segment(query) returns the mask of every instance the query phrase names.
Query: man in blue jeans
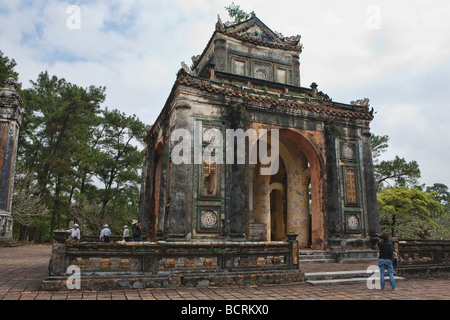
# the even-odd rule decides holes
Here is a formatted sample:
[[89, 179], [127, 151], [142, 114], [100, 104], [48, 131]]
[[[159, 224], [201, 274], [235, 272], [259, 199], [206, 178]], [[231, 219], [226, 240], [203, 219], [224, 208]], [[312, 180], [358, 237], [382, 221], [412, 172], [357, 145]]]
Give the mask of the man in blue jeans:
[[394, 246], [389, 240], [389, 236], [386, 232], [381, 234], [377, 234], [380, 240], [377, 245], [379, 250], [379, 255], [378, 264], [380, 271], [380, 281], [381, 289], [384, 290], [385, 288], [385, 269], [387, 269], [390, 283], [392, 290], [397, 290], [395, 283], [394, 277], [394, 273], [392, 260], [392, 247]]

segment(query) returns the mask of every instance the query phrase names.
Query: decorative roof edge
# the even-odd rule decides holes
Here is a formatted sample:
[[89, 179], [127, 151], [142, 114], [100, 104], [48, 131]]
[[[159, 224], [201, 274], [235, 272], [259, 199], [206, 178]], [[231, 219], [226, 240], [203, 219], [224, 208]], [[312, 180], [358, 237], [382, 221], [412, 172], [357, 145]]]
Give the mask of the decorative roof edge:
[[[281, 96], [277, 94], [265, 91], [259, 92], [255, 89], [242, 87], [238, 86], [228, 85], [215, 80], [209, 80], [189, 74], [184, 69], [180, 69], [177, 75], [176, 84], [184, 85], [197, 88], [202, 91], [206, 91], [212, 93], [220, 94], [232, 97], [247, 99], [256, 103], [274, 106], [279, 106], [289, 108], [295, 110], [301, 110], [320, 113], [345, 118], [353, 118], [370, 121], [374, 119], [373, 112], [373, 107], [369, 112], [368, 107], [351, 104], [339, 103], [326, 99], [302, 96], [286, 95]], [[273, 98], [275, 96], [281, 97], [281, 99]]]

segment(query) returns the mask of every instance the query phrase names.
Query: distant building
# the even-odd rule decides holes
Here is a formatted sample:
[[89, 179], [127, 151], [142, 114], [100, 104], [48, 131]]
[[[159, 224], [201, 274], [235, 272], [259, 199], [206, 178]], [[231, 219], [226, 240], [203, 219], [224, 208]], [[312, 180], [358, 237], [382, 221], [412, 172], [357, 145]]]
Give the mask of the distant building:
[[[145, 232], [150, 240], [257, 241], [286, 241], [288, 234], [296, 234], [300, 248], [320, 249], [357, 247], [364, 248], [372, 247], [376, 241], [379, 224], [370, 140], [370, 123], [374, 117], [366, 99], [348, 104], [334, 102], [313, 83], [308, 88], [301, 87], [300, 66], [301, 43], [300, 36], [286, 37], [273, 31], [253, 14], [248, 20], [235, 24], [223, 24], [219, 18], [214, 32], [202, 54], [193, 58], [193, 65], [189, 67], [183, 63], [168, 99], [155, 123], [148, 129], [141, 195], [140, 218]], [[268, 167], [276, 169], [270, 174], [262, 172]], [[242, 145], [242, 133], [247, 133], [246, 144]], [[272, 152], [265, 153], [263, 148], [267, 145]], [[251, 149], [254, 142], [258, 149]]]

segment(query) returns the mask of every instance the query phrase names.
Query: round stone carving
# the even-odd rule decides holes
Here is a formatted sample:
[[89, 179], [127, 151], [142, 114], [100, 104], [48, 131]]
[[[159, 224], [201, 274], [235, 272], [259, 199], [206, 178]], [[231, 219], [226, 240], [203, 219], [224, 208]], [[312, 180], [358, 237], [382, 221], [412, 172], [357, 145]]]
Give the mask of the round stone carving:
[[349, 160], [353, 160], [355, 159], [354, 150], [350, 145], [345, 144], [343, 147], [342, 152], [344, 159]]
[[209, 210], [205, 211], [202, 211], [201, 216], [201, 222], [203, 227], [208, 228], [212, 228], [216, 226], [217, 222], [217, 213], [213, 211]]
[[347, 224], [349, 229], [352, 230], [358, 230], [359, 228], [359, 219], [357, 215], [349, 215], [347, 218]]
[[266, 80], [267, 79], [267, 75], [265, 71], [260, 69], [261, 70], [257, 70], [255, 73], [255, 78]]
[[203, 135], [203, 141], [209, 143], [211, 143], [215, 141], [216, 139], [216, 130], [213, 128], [208, 128], [204, 130]]

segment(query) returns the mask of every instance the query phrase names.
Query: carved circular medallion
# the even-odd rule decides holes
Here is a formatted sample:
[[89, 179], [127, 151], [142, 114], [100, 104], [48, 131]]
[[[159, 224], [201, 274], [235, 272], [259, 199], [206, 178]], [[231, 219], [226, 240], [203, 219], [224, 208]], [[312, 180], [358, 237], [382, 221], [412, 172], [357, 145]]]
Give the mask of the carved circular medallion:
[[342, 154], [344, 158], [344, 159], [349, 160], [354, 160], [355, 158], [355, 156], [353, 147], [347, 144], [344, 144], [342, 150]]
[[349, 215], [347, 218], [347, 224], [349, 229], [352, 230], [358, 230], [359, 228], [359, 219], [357, 215]]
[[266, 80], [267, 79], [267, 75], [265, 71], [261, 69], [260, 69], [255, 72], [255, 78]]
[[217, 132], [216, 132], [217, 130], [213, 128], [208, 128], [203, 131], [203, 142], [211, 143], [215, 141], [217, 137], [216, 136]]
[[213, 211], [209, 210], [207, 211], [202, 211], [201, 216], [201, 222], [203, 227], [208, 228], [212, 228], [216, 226], [217, 222], [217, 213]]

